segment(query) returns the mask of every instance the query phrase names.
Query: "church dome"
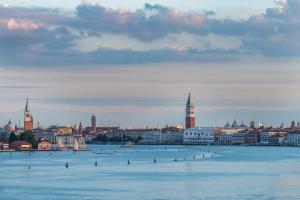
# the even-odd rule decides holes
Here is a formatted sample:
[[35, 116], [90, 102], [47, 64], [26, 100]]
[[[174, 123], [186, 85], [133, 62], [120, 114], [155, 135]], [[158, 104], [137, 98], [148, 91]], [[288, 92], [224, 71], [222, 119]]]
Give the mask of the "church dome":
[[15, 124], [12, 123], [10, 119], [8, 123], [5, 127], [5, 130], [8, 131], [15, 131]]

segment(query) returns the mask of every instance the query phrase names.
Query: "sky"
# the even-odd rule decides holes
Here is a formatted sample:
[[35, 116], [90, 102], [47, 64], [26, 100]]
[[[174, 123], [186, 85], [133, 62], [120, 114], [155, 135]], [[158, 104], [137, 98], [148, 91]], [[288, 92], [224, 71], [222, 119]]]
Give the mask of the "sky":
[[10, 118], [16, 124], [22, 121], [26, 98], [29, 98], [35, 125], [39, 122], [44, 127], [54, 124], [61, 125], [72, 125], [81, 122], [86, 126], [90, 126], [90, 118], [92, 114], [96, 115], [98, 126], [119, 125], [124, 128], [151, 127], [161, 127], [184, 123], [185, 105], [189, 91], [196, 103], [196, 122], [198, 126], [223, 126], [226, 122], [235, 120], [249, 124], [250, 120], [261, 121], [267, 125], [279, 126], [283, 122], [287, 127], [291, 120], [300, 121], [300, 83], [300, 41], [300, 0], [274, 1], [198, 0], [180, 1], [174, 0], [152, 1], [128, 0], [124, 1], [102, 0], [79, 1], [75, 0], [56, 0], [50, 1], [30, 0], [24, 1], [12, 0], [8, 1], [0, 0], [0, 126], [5, 125]]

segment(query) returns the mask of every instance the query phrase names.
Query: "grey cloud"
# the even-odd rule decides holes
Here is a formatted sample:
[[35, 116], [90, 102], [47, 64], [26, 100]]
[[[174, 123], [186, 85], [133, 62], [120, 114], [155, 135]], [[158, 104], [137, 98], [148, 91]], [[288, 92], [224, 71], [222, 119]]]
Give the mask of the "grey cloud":
[[[137, 10], [134, 12], [125, 12], [106, 8], [99, 5], [90, 5], [82, 4], [77, 7], [77, 18], [68, 25], [75, 26], [80, 29], [88, 30], [92, 34], [96, 32], [124, 33], [134, 38], [145, 41], [151, 41], [165, 36], [170, 33], [179, 33], [184, 31], [188, 32], [199, 33], [206, 32], [206, 28], [204, 23], [207, 13], [203, 14], [199, 12], [189, 12], [187, 13], [178, 11], [172, 8], [162, 6], [157, 4], [153, 5], [146, 3], [145, 6], [145, 10]], [[146, 10], [154, 9], [158, 12], [147, 17], [146, 14]]]
[[[60, 11], [38, 8], [26, 8], [16, 7], [8, 8], [0, 7], [0, 59], [2, 64], [25, 64], [48, 65], [62, 64], [71, 65], [75, 64], [132, 63], [176, 61], [215, 61], [236, 59], [243, 54], [261, 54], [267, 56], [300, 56], [300, 48], [298, 37], [300, 33], [300, 0], [290, 0], [278, 3], [278, 7], [266, 9], [265, 13], [251, 16], [247, 19], [241, 20], [213, 18], [214, 11], [194, 11], [184, 12], [163, 5], [145, 3], [144, 8], [133, 11], [124, 11], [108, 8], [98, 5], [82, 4], [77, 7], [74, 16], [64, 14]], [[101, 37], [101, 33], [124, 34], [144, 42], [150, 42], [168, 35], [185, 32], [197, 35], [215, 34], [221, 36], [230, 36], [240, 38], [242, 45], [235, 50], [209, 49], [209, 43], [207, 49], [202, 51], [186, 47], [186, 51], [178, 52], [167, 49], [144, 51], [101, 49], [87, 53], [70, 50], [74, 40], [89, 35], [96, 35]], [[7, 27], [7, 22], [12, 19], [20, 23], [31, 23], [32, 28], [26, 29], [26, 25], [15, 28], [18, 24], [12, 24], [13, 28]]]

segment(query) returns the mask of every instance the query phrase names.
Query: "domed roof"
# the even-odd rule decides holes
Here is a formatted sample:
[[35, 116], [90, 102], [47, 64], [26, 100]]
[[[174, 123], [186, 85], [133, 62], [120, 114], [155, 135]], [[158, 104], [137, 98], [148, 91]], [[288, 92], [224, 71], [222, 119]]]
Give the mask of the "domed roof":
[[10, 119], [8, 123], [5, 127], [5, 129], [8, 131], [15, 131], [15, 124], [12, 123]]

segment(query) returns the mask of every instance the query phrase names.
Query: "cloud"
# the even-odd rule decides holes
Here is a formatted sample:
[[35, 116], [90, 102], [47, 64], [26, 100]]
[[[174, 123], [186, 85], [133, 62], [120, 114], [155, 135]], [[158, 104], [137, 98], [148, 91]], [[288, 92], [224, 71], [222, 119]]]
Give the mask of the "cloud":
[[25, 20], [21, 20], [9, 19], [6, 23], [7, 28], [11, 30], [16, 30], [21, 29], [25, 30], [32, 29], [38, 29], [39, 27], [39, 25], [31, 21]]
[[[140, 9], [133, 12], [116, 10], [98, 5], [92, 5], [82, 4], [78, 6], [76, 11], [77, 17], [70, 25], [89, 32], [90, 36], [96, 33], [124, 33], [134, 38], [145, 41], [151, 41], [165, 36], [171, 33], [178, 33], [183, 31], [192, 32], [202, 32], [204, 27], [205, 16], [199, 12], [193, 11], [186, 13], [173, 8], [165, 7], [157, 4], [153, 5], [146, 3], [144, 11]], [[147, 17], [147, 10], [153, 10], [154, 8], [157, 12]]]
[[[54, 9], [13, 7], [1, 4], [0, 9], [0, 64], [35, 64], [39, 65], [72, 64], [83, 64], [91, 62], [95, 64], [112, 63], [132, 63], [174, 61], [214, 61], [236, 59], [240, 56], [255, 55], [262, 55], [268, 57], [288, 57], [300, 55], [300, 46], [297, 38], [300, 34], [300, 0], [288, 0], [286, 1], [276, 1], [277, 6], [273, 8], [267, 8], [265, 12], [259, 15], [253, 15], [246, 19], [237, 20], [228, 18], [222, 19], [214, 18], [214, 11], [182, 11], [178, 9], [158, 4], [145, 3], [143, 8], [133, 11], [123, 7], [119, 9], [108, 8], [97, 4], [85, 3], [78, 5], [74, 14], [67, 14], [60, 10]], [[177, 40], [168, 48], [138, 51], [134, 48], [124, 49], [104, 48], [100, 47], [92, 52], [82, 52], [73, 48], [76, 40], [95, 36], [100, 38], [103, 34], [124, 35], [145, 45], [155, 41], [167, 39], [170, 35], [186, 33], [196, 38], [200, 36], [204, 38], [213, 35], [217, 38], [232, 38], [237, 41], [234, 49], [229, 48], [230, 44], [216, 45], [216, 41], [207, 40], [204, 48], [200, 49], [194, 46], [190, 46]]]

